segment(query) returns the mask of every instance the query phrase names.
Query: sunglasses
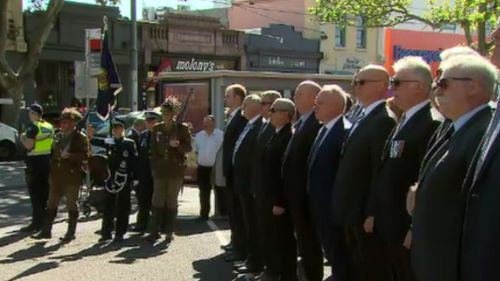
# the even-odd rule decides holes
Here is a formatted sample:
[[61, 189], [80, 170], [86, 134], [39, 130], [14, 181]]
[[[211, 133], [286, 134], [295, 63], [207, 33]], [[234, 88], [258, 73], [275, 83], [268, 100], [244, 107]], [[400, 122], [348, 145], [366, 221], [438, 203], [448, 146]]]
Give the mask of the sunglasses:
[[458, 81], [470, 81], [474, 80], [472, 78], [464, 77], [441, 77], [435, 84], [435, 86], [440, 88], [443, 90], [447, 89], [449, 86], [449, 81], [453, 80]]
[[394, 88], [399, 87], [401, 84], [406, 83], [410, 83], [421, 82], [418, 80], [404, 80], [395, 78], [391, 78], [390, 81], [390, 86]]
[[267, 102], [262, 101], [261, 100], [260, 105], [266, 106], [264, 105], [270, 105], [273, 103], [271, 102]]
[[366, 83], [373, 82], [379, 82], [382, 80], [374, 80], [366, 79], [363, 79], [359, 80], [353, 80], [352, 83], [353, 86], [362, 86], [366, 84]]
[[283, 112], [283, 110], [275, 109], [276, 108], [271, 108], [270, 111], [272, 113], [279, 112]]

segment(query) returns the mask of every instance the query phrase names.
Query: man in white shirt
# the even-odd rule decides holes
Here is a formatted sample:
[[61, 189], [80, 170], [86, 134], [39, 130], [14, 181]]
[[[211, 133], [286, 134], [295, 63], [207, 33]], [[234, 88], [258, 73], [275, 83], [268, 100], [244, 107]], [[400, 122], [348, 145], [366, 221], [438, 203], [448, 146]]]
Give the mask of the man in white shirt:
[[195, 150], [197, 157], [197, 179], [199, 188], [200, 208], [200, 220], [208, 220], [210, 209], [210, 201], [212, 186], [212, 167], [214, 166], [217, 154], [221, 147], [223, 142], [223, 132], [219, 129], [215, 129], [215, 121], [213, 115], [207, 115], [203, 121], [203, 130], [197, 133], [195, 137]]

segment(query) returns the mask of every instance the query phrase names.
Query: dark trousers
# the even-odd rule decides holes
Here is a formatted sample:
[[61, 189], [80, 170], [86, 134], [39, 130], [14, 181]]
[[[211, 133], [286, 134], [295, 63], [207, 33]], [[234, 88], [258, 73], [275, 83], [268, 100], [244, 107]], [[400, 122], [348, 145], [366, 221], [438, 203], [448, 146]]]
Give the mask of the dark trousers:
[[243, 217], [245, 232], [245, 243], [248, 249], [247, 254], [247, 268], [251, 269], [252, 271], [257, 272], [262, 269], [262, 258], [260, 249], [259, 236], [257, 230], [257, 226], [255, 206], [255, 199], [251, 193], [240, 193], [240, 200]]
[[43, 155], [41, 156], [28, 156], [26, 160], [25, 179], [28, 189], [32, 210], [32, 224], [38, 228], [42, 227], [45, 221], [47, 204], [49, 193], [49, 183], [50, 161], [50, 155]]
[[232, 175], [230, 175], [226, 178], [227, 188], [227, 197], [226, 195], [229, 218], [229, 220], [231, 231], [231, 242], [236, 253], [246, 257], [247, 252], [247, 248], [245, 236], [245, 231], [242, 211], [241, 207], [239, 191], [238, 193], [235, 189], [232, 180]]
[[298, 194], [289, 194], [288, 201], [290, 204], [290, 210], [294, 228], [296, 234], [299, 251], [306, 276], [309, 281], [323, 281], [323, 253], [319, 237], [316, 226], [314, 225], [310, 210], [307, 205], [307, 196], [298, 196]]
[[226, 200], [227, 193], [227, 188], [223, 186], [217, 186], [216, 184], [215, 189], [216, 205], [215, 207], [218, 215], [223, 216], [224, 216], [228, 215], [227, 204], [226, 205], [227, 199]]
[[[129, 221], [130, 205], [130, 184], [126, 184], [126, 185], [120, 192], [113, 194], [106, 191], [105, 202], [105, 206], [103, 214], [101, 235], [104, 237], [111, 237], [111, 232], [115, 227], [115, 236], [122, 236], [126, 233], [128, 226]], [[116, 224], [113, 223], [116, 216]]]
[[200, 217], [208, 218], [211, 206], [210, 205], [210, 201], [212, 186], [211, 176], [212, 174], [212, 167], [199, 166], [197, 168], [197, 180], [199, 189], [200, 211]]
[[139, 179], [139, 184], [136, 189], [136, 194], [138, 206], [137, 221], [137, 227], [142, 228], [147, 228], [151, 210], [153, 191], [153, 180], [152, 176], [150, 177], [145, 176]]
[[362, 281], [368, 280], [371, 281], [389, 281], [393, 280], [389, 263], [389, 259], [387, 249], [383, 241], [376, 232], [376, 228], [374, 233], [366, 233], [361, 225], [348, 225], [343, 227], [344, 231], [344, 243], [347, 249], [350, 265], [349, 280]]
[[412, 271], [410, 253], [410, 251], [400, 244], [396, 245], [388, 245], [388, 253], [391, 267], [393, 275], [393, 280], [398, 281], [415, 281]]

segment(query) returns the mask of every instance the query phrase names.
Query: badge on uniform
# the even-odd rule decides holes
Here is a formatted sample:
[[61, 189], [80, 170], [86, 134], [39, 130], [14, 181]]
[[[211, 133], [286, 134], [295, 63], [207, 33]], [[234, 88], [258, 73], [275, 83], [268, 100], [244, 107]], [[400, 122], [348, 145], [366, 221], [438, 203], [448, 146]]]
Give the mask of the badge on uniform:
[[120, 166], [120, 168], [125, 169], [127, 166], [125, 161], [121, 161]]
[[391, 141], [389, 157], [392, 158], [397, 158], [401, 157], [404, 149], [405, 143], [405, 141], [403, 140], [395, 140]]
[[127, 150], [126, 150], [124, 151], [123, 152], [123, 157], [126, 158], [127, 158], [129, 154]]

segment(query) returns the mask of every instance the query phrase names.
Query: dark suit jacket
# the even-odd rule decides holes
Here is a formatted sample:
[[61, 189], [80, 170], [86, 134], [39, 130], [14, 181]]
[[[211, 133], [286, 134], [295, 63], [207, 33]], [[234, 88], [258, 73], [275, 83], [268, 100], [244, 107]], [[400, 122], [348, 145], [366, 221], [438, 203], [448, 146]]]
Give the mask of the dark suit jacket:
[[241, 113], [241, 108], [235, 114], [231, 122], [227, 124], [224, 131], [223, 146], [222, 145], [223, 153], [223, 171], [224, 177], [228, 178], [232, 171], [232, 159], [234, 147], [239, 135], [244, 128], [247, 122], [245, 118]]
[[323, 141], [318, 149], [315, 157], [311, 153], [308, 164], [308, 190], [311, 208], [318, 223], [331, 223], [331, 193], [334, 187], [335, 178], [340, 159], [342, 144], [346, 133], [352, 124], [342, 116], [334, 125], [325, 137]]
[[283, 180], [281, 176], [281, 167], [286, 147], [292, 135], [291, 124], [286, 124], [279, 132], [274, 134], [266, 145], [263, 164], [264, 170], [265, 186], [264, 190], [267, 192], [268, 196], [273, 198], [274, 205], [278, 206], [285, 207]]
[[395, 126], [396, 122], [395, 115], [382, 103], [374, 108], [367, 116], [362, 119], [356, 129], [345, 142], [332, 196], [332, 207], [334, 223], [338, 225], [358, 225], [362, 224], [367, 216], [373, 215], [372, 206], [375, 200], [373, 191], [376, 183], [376, 179], [379, 173], [381, 156], [387, 138]]
[[412, 263], [413, 271], [417, 280], [441, 281], [458, 280], [459, 243], [462, 230], [462, 216], [463, 198], [462, 183], [475, 153], [475, 149], [478, 145], [491, 117], [491, 108], [484, 108], [477, 113], [461, 128], [453, 134], [449, 140], [442, 145], [430, 159], [423, 173], [416, 195], [416, 205], [412, 219], [413, 223], [412, 234], [413, 239], [412, 246]]
[[265, 181], [264, 172], [265, 174], [264, 165], [264, 158], [266, 146], [269, 141], [275, 132], [275, 129], [270, 122], [265, 122], [267, 123], [262, 123], [262, 125], [256, 140], [254, 151], [253, 164], [253, 171], [252, 188], [254, 193], [258, 196], [265, 194], [263, 190]]
[[[474, 281], [478, 280], [491, 281], [500, 279], [500, 204], [499, 200], [500, 196], [500, 135], [497, 135], [486, 157], [475, 182], [471, 182], [476, 167], [473, 164], [469, 174], [470, 178], [466, 183], [465, 187], [470, 187], [467, 191], [465, 214], [463, 228], [461, 255], [461, 281]], [[476, 153], [479, 153], [481, 145]]]
[[284, 157], [282, 169], [284, 185], [285, 185], [285, 195], [287, 200], [291, 200], [288, 203], [298, 206], [303, 204], [307, 204], [306, 188], [307, 182], [307, 161], [311, 147], [321, 126], [313, 112], [304, 122], [297, 132], [296, 130], [290, 140], [288, 152]]
[[[382, 158], [382, 165], [376, 187], [376, 202], [374, 211], [375, 217], [375, 224], [377, 231], [387, 243], [401, 246], [405, 236], [410, 226], [411, 220], [406, 209], [406, 196], [410, 186], [414, 184], [417, 180], [420, 164], [426, 152], [427, 143], [440, 123], [439, 118], [433, 116], [430, 103], [429, 103], [414, 114], [394, 137], [395, 128], [386, 142]], [[397, 144], [403, 144], [401, 148], [397, 150]], [[391, 146], [393, 154], [391, 156]]]
[[262, 117], [259, 116], [254, 122], [250, 130], [246, 134], [238, 149], [235, 153], [234, 159], [233, 174], [233, 180], [236, 190], [243, 193], [252, 193], [253, 195], [252, 180], [254, 177], [254, 167], [253, 162], [257, 138], [261, 128], [262, 124]]

